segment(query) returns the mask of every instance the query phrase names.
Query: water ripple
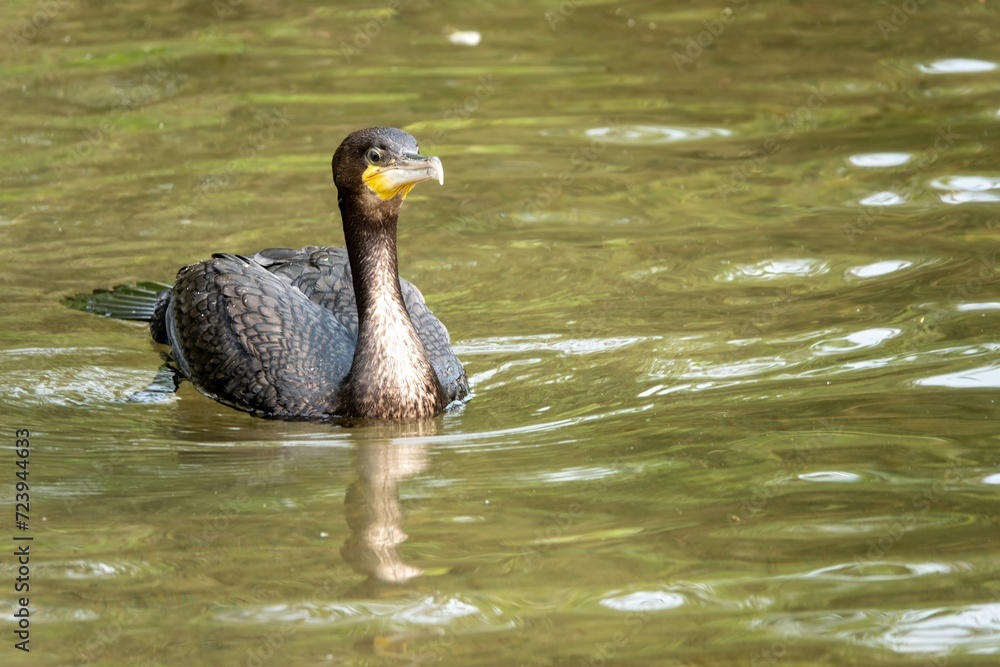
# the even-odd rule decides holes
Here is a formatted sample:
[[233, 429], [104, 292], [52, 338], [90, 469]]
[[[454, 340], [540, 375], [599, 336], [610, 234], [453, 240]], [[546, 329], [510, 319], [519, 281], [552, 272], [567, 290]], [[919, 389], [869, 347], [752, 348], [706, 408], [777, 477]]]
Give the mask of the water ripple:
[[599, 604], [616, 611], [643, 612], [660, 611], [679, 607], [685, 604], [685, 598], [680, 594], [661, 591], [639, 591], [630, 594], [602, 599]]
[[952, 176], [931, 180], [930, 185], [935, 189], [948, 191], [940, 196], [940, 200], [945, 203], [952, 204], [991, 202], [1000, 201], [1000, 178], [995, 178], [971, 175]]
[[55, 369], [39, 371], [17, 371], [0, 374], [3, 380], [0, 394], [6, 402], [16, 402], [28, 405], [83, 406], [132, 402], [171, 402], [177, 399], [173, 394], [145, 391], [153, 377], [151, 372], [118, 368], [111, 370], [95, 366], [73, 369]]
[[886, 561], [882, 561], [876, 564], [866, 564], [863, 568], [854, 563], [843, 563], [826, 567], [800, 574], [790, 575], [782, 578], [795, 579], [802, 578], [841, 581], [881, 581], [902, 579], [939, 574], [948, 574], [954, 572], [956, 568], [949, 564], [936, 562], [914, 563], [905, 563]]
[[829, 270], [827, 263], [821, 260], [809, 258], [793, 258], [791, 259], [771, 259], [762, 261], [755, 264], [737, 266], [719, 276], [718, 280], [725, 282], [733, 282], [748, 279], [769, 280], [792, 276], [793, 277], [806, 277], [824, 274]]
[[78, 560], [66, 563], [60, 567], [54, 564], [48, 569], [56, 571], [61, 570], [61, 576], [72, 579], [88, 579], [135, 575], [140, 573], [145, 569], [135, 564], [122, 562], [116, 563]]
[[988, 365], [972, 369], [922, 378], [915, 381], [916, 386], [936, 386], [962, 389], [979, 388], [1000, 388], [1000, 366], [994, 365]]
[[615, 475], [617, 471], [613, 468], [607, 467], [571, 467], [556, 471], [523, 478], [530, 481], [540, 481], [546, 483], [553, 483], [587, 481], [601, 479]]
[[[864, 630], [842, 627], [835, 634], [856, 643], [883, 648], [902, 654], [962, 653], [981, 655], [1000, 655], [1000, 643], [996, 639], [1000, 632], [1000, 603], [987, 603], [955, 608], [934, 608], [918, 610], [865, 612], [861, 615], [870, 616]], [[859, 619], [828, 617], [834, 626], [857, 626]], [[816, 627], [812, 631], [825, 632], [822, 628]], [[874, 628], [882, 628], [881, 633]]]
[[394, 438], [393, 442], [412, 445], [417, 444], [433, 444], [437, 447], [449, 447], [466, 448], [481, 440], [507, 440], [502, 446], [503, 449], [512, 449], [524, 447], [535, 448], [539, 443], [533, 438], [524, 442], [511, 439], [515, 436], [524, 435], [536, 435], [586, 423], [605, 421], [619, 415], [630, 415], [645, 412], [653, 408], [653, 403], [637, 407], [624, 408], [580, 416], [502, 429], [498, 429], [474, 433], [459, 433], [428, 436], [405, 436]]
[[295, 621], [315, 625], [340, 626], [366, 622], [378, 619], [386, 619], [410, 626], [447, 625], [458, 619], [475, 617], [484, 625], [498, 625], [500, 612], [492, 608], [484, 610], [467, 601], [454, 597], [440, 599], [433, 597], [425, 597], [415, 600], [333, 602], [327, 603], [281, 603], [263, 606], [225, 610], [216, 614], [219, 620], [229, 622], [274, 623]]
[[998, 65], [993, 62], [975, 59], [957, 58], [943, 59], [934, 61], [928, 64], [918, 64], [917, 69], [922, 72], [929, 74], [949, 74], [978, 73], [992, 71], [997, 69]]
[[955, 309], [960, 312], [980, 311], [989, 310], [1000, 310], [1000, 302], [978, 302], [976, 303], [972, 303], [956, 304]]
[[894, 192], [890, 191], [880, 191], [861, 199], [859, 203], [865, 206], [893, 206], [902, 204], [906, 201], [905, 197]]
[[622, 349], [650, 338], [640, 336], [575, 339], [565, 339], [556, 334], [543, 334], [532, 336], [517, 336], [479, 339], [454, 345], [458, 355], [536, 352], [558, 352], [568, 356], [584, 355]]
[[844, 336], [825, 340], [813, 345], [811, 349], [816, 356], [838, 355], [863, 349], [876, 347], [887, 340], [895, 337], [902, 333], [900, 328], [873, 328], [850, 333]]
[[846, 482], [850, 483], [859, 482], [863, 479], [861, 476], [854, 473], [839, 471], [818, 471], [816, 472], [801, 474], [797, 478], [803, 481], [826, 483], [842, 483]]
[[866, 168], [883, 168], [900, 166], [910, 161], [912, 154], [903, 152], [887, 152], [883, 153], [865, 153], [853, 155], [848, 158], [849, 162], [856, 166]]
[[896, 272], [913, 266], [913, 262], [905, 260], [884, 260], [870, 264], [854, 267], [848, 270], [848, 273], [859, 278], [869, 278], [881, 276]]
[[644, 125], [618, 125], [620, 126], [591, 128], [583, 133], [593, 139], [600, 139], [612, 143], [642, 144], [644, 145], [673, 143], [706, 139], [713, 137], [727, 137], [732, 135], [732, 131], [721, 128], [690, 128]]

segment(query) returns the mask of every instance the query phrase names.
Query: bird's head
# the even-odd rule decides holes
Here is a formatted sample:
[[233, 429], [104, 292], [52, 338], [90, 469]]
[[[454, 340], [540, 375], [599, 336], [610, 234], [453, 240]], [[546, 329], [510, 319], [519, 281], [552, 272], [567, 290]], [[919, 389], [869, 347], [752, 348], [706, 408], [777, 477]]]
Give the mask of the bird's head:
[[342, 201], [346, 196], [356, 199], [361, 206], [369, 211], [382, 210], [396, 210], [415, 184], [425, 180], [434, 179], [443, 185], [444, 173], [440, 158], [423, 156], [419, 154], [416, 140], [410, 134], [395, 128], [377, 127], [354, 132], [343, 141], [334, 154], [332, 161], [333, 178]]

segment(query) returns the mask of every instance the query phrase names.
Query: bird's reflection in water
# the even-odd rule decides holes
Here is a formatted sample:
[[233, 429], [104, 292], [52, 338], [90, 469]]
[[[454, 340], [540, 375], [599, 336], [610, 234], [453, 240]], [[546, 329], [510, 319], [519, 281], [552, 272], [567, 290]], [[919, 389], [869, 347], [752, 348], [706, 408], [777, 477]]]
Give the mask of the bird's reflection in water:
[[361, 586], [374, 593], [382, 584], [402, 584], [422, 574], [424, 569], [404, 562], [398, 548], [408, 537], [403, 528], [404, 515], [399, 498], [399, 484], [402, 479], [423, 472], [428, 466], [427, 455], [429, 444], [418, 437], [414, 442], [406, 442], [408, 437], [434, 435], [437, 431], [436, 420], [416, 423], [378, 426], [362, 441], [358, 445], [356, 457], [357, 480], [348, 487], [345, 496], [345, 516], [351, 533], [341, 550], [341, 554], [351, 567], [370, 578]]

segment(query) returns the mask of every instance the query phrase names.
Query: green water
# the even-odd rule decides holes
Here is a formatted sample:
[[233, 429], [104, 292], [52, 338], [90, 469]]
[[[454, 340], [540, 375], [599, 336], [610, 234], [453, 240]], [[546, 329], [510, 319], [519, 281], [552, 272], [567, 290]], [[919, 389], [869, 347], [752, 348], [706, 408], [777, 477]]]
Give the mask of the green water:
[[[110, 3], [12, 2], [0, 9], [0, 355], [2, 536], [31, 536], [30, 655], [13, 649], [16, 560], [3, 548], [1, 665], [784, 665], [995, 665], [1000, 655], [1000, 405], [1000, 282], [1000, 14], [996, 0], [910, 3], [705, 2], [348, 2], [335, 5], [243, 1]], [[162, 360], [143, 327], [69, 311], [59, 302], [66, 294], [143, 279], [169, 280], [179, 267], [215, 252], [342, 242], [328, 159], [347, 132], [377, 123], [404, 127], [445, 164], [445, 187], [422, 183], [407, 199], [400, 225], [400, 267], [448, 327], [476, 394], [464, 409], [419, 426], [355, 428], [267, 422], [221, 407], [185, 385], [175, 397], [144, 395]], [[31, 430], [29, 531], [14, 527], [17, 428]], [[462, 43], [461, 30], [481, 33], [479, 44]]]

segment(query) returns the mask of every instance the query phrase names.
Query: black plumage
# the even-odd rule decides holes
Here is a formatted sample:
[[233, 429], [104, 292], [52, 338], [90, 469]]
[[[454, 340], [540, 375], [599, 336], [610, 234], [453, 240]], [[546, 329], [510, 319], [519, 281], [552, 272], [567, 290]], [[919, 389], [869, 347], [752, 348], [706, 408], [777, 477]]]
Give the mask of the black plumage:
[[224, 403], [260, 416], [282, 419], [328, 419], [340, 417], [383, 419], [424, 418], [469, 395], [465, 371], [451, 348], [447, 330], [430, 311], [418, 289], [398, 276], [396, 253], [396, 225], [400, 204], [415, 183], [432, 177], [444, 182], [439, 159], [419, 156], [414, 138], [394, 128], [373, 128], [351, 134], [336, 151], [332, 165], [348, 248], [267, 249], [250, 256], [222, 254], [181, 269], [172, 288], [158, 293], [129, 287], [70, 300], [75, 306], [116, 317], [149, 320], [153, 339], [170, 347], [178, 370], [204, 393]]

